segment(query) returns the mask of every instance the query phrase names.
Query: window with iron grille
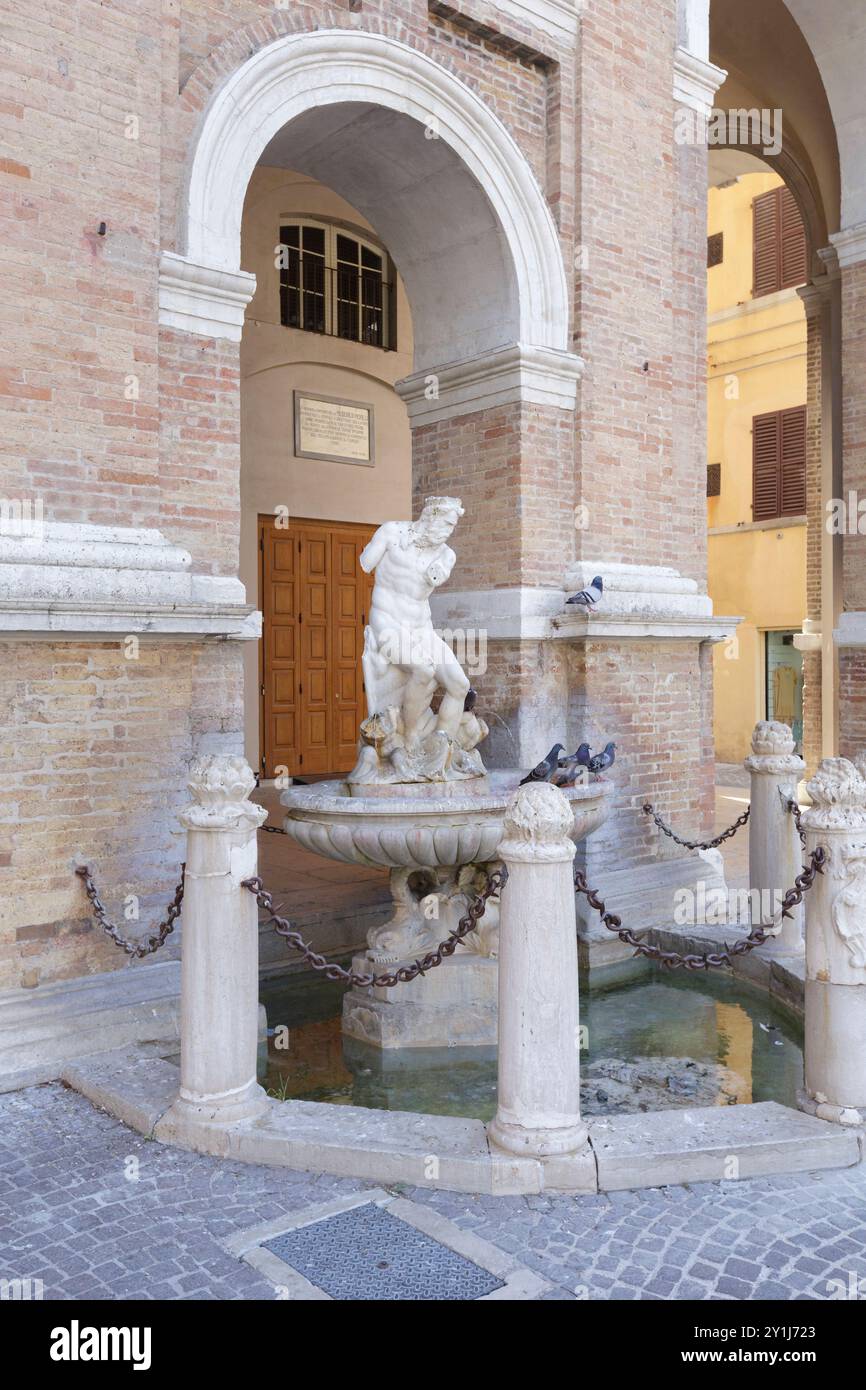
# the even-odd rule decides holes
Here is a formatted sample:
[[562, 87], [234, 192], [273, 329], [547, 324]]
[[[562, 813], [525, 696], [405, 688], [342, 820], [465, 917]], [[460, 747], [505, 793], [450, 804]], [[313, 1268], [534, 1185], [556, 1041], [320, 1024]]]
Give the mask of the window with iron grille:
[[712, 268], [723, 263], [724, 253], [724, 235], [722, 231], [708, 236], [707, 241], [707, 268]]
[[753, 418], [753, 520], [758, 521], [806, 513], [805, 461], [806, 457], [806, 406], [761, 414]]
[[792, 193], [785, 185], [755, 198], [753, 202], [753, 296], [757, 297], [805, 283], [808, 277], [808, 254], [806, 234], [800, 212]]
[[707, 498], [719, 497], [721, 494], [721, 463], [707, 464]]
[[393, 350], [396, 346], [395, 307], [389, 258], [382, 248], [335, 225], [305, 219], [281, 225], [279, 252], [280, 313], [282, 325]]

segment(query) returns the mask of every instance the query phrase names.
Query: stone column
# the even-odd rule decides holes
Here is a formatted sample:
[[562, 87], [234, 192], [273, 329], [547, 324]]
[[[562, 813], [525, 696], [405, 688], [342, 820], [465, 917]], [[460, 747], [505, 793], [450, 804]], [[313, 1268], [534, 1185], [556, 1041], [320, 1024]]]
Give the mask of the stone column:
[[550, 784], [521, 787], [510, 802], [497, 855], [506, 865], [509, 877], [502, 891], [500, 919], [498, 1109], [487, 1131], [493, 1143], [512, 1153], [537, 1158], [575, 1153], [587, 1144], [587, 1127], [581, 1120], [579, 1104], [579, 1016], [575, 904], [572, 864], [576, 847], [570, 838], [574, 813], [562, 791]]
[[[752, 925], [769, 924], [779, 919], [777, 904], [802, 870], [803, 856], [794, 818], [787, 808], [790, 800], [796, 800], [798, 783], [805, 769], [804, 760], [794, 754], [794, 739], [789, 725], [774, 721], [758, 721], [752, 736], [752, 752], [743, 764], [751, 775], [751, 811], [749, 825], [749, 883], [753, 894], [751, 912]], [[780, 934], [761, 948], [762, 954], [802, 953], [804, 911], [801, 904], [792, 909], [792, 916], [782, 918]]]
[[181, 1003], [181, 1074], [179, 1095], [159, 1128], [188, 1122], [227, 1123], [253, 1117], [266, 1106], [266, 1097], [256, 1081], [258, 997], [258, 933], [256, 900], [240, 883], [257, 872], [256, 831], [266, 818], [266, 811], [247, 799], [256, 782], [244, 758], [209, 755], [193, 762], [187, 783], [194, 802], [180, 817], [188, 835], [183, 916]]
[[805, 1089], [797, 1095], [800, 1108], [827, 1120], [854, 1125], [866, 1118], [866, 753], [861, 753], [853, 763], [843, 758], [823, 759], [815, 777], [806, 785], [813, 804], [803, 815], [807, 856], [819, 845], [825, 847], [827, 862], [806, 897], [805, 1072]]

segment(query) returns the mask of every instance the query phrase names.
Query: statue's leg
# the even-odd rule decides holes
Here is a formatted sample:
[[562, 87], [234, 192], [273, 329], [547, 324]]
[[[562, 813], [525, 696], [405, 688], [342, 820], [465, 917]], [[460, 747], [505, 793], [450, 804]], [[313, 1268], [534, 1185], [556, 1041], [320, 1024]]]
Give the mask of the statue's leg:
[[455, 737], [464, 709], [465, 697], [470, 687], [470, 683], [450, 648], [440, 639], [439, 664], [436, 669], [435, 676], [438, 682], [443, 688], [444, 692], [438, 713], [437, 728], [447, 733], [451, 738]]
[[430, 702], [436, 686], [435, 676], [432, 668], [425, 665], [413, 668], [404, 690], [402, 708], [404, 727], [404, 736], [408, 745], [416, 734], [419, 723], [429, 708]]

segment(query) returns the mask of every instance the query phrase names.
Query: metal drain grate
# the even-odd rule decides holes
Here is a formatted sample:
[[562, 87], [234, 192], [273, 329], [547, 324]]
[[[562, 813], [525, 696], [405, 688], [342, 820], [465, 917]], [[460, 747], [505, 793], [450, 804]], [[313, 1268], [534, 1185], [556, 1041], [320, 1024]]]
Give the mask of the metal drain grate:
[[264, 1241], [263, 1246], [335, 1300], [369, 1301], [476, 1300], [505, 1285], [491, 1273], [373, 1203], [365, 1204]]

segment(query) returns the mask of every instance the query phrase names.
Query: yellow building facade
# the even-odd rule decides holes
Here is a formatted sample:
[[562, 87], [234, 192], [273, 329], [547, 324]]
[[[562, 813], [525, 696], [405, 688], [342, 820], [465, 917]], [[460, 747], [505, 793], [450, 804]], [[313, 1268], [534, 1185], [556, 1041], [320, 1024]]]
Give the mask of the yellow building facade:
[[[791, 724], [799, 748], [802, 740], [802, 658], [792, 642], [806, 614], [806, 529], [804, 480], [801, 506], [799, 467], [801, 434], [805, 433], [806, 371], [806, 319], [795, 284], [801, 263], [799, 248], [791, 240], [792, 201], [775, 173], [750, 172], [710, 188], [708, 200], [708, 587], [716, 612], [742, 616], [736, 636], [714, 648], [715, 756], [722, 763], [738, 763], [748, 754], [751, 731], [758, 718], [779, 718]], [[763, 223], [776, 216], [775, 231]], [[782, 240], [774, 251], [774, 235]]]

